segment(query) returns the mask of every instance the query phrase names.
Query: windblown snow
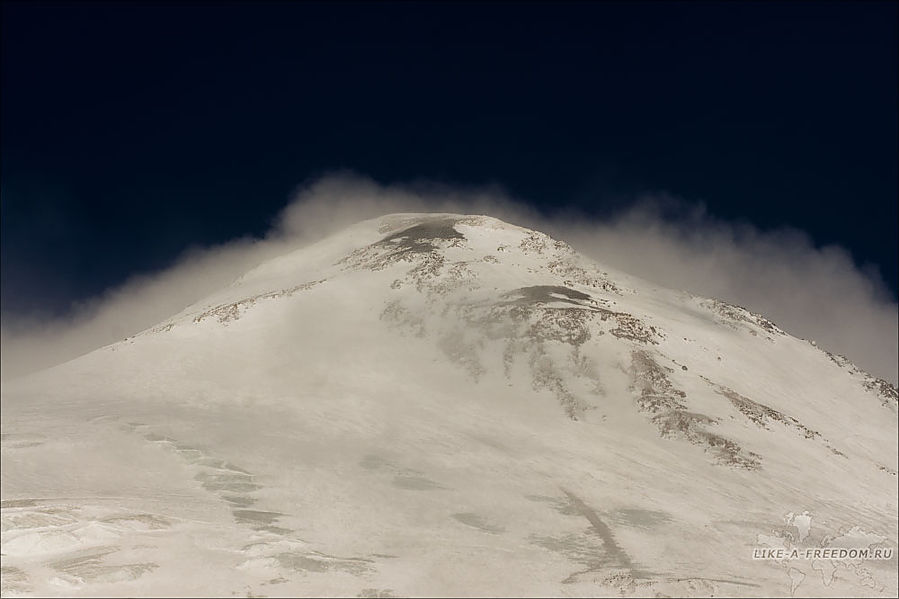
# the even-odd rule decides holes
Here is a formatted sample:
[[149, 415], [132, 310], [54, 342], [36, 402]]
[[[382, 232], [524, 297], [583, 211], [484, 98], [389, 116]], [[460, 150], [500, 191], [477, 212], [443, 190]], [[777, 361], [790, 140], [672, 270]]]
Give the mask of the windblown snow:
[[[260, 265], [223, 290], [149, 330], [57, 367], [2, 385], [2, 596], [657, 596], [895, 596], [897, 592], [897, 389], [738, 306], [659, 287], [587, 260], [561, 241], [487, 217], [446, 214], [396, 214], [360, 223], [324, 241]], [[760, 557], [758, 551], [831, 547], [892, 551], [888, 559]]]

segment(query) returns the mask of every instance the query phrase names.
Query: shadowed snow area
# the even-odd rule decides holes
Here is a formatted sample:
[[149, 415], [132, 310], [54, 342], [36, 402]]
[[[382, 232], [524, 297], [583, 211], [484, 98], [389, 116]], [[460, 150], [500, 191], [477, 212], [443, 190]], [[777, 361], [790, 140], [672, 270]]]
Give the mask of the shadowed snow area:
[[[4, 596], [518, 596], [895, 596], [897, 589], [897, 389], [740, 307], [655, 286], [582, 257], [562, 241], [485, 216], [409, 213], [363, 221], [314, 245], [265, 261], [219, 291], [135, 336], [2, 387], [2, 590]], [[894, 549], [889, 559], [753, 559], [753, 549], [831, 547]]]

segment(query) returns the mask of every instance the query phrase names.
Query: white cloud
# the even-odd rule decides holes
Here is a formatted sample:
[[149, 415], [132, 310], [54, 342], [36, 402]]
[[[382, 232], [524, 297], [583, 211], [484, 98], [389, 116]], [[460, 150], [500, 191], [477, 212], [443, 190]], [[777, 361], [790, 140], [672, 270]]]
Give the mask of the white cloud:
[[794, 336], [816, 341], [820, 347], [846, 356], [870, 373], [896, 383], [899, 358], [899, 308], [876, 269], [858, 267], [845, 249], [835, 245], [816, 247], [808, 235], [795, 229], [760, 230], [748, 224], [727, 223], [711, 217], [699, 207], [681, 209], [679, 218], [662, 218], [658, 198], [641, 202], [611, 220], [568, 228], [569, 242], [587, 255], [622, 270], [667, 287], [687, 290], [699, 295], [721, 298], [764, 315]]
[[76, 309], [66, 318], [51, 320], [5, 313], [2, 325], [2, 374], [4, 379], [58, 363], [148, 328], [223, 286], [262, 261], [321, 238], [355, 222], [393, 212], [453, 212], [485, 214], [545, 232], [566, 241], [585, 254], [605, 264], [659, 284], [725, 300], [764, 314], [791, 334], [817, 341], [820, 347], [845, 355], [870, 373], [896, 383], [899, 354], [897, 305], [881, 280], [871, 269], [858, 268], [847, 251], [837, 246], [816, 247], [805, 233], [788, 229], [762, 231], [750, 225], [724, 222], [707, 214], [701, 207], [662, 196], [639, 199], [632, 207], [610, 218], [592, 219], [573, 213], [546, 219], [524, 204], [514, 202], [498, 188], [456, 188], [426, 182], [383, 186], [349, 173], [328, 176], [302, 188], [263, 240], [241, 239], [219, 246], [187, 252], [174, 267], [160, 273], [137, 276]]

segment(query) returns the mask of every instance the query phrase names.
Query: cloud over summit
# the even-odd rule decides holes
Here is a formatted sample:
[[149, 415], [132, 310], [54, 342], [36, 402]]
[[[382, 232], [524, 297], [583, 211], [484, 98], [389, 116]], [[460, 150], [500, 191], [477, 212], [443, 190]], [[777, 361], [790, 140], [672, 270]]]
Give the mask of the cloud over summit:
[[524, 203], [515, 201], [497, 187], [462, 188], [425, 182], [384, 186], [357, 175], [343, 173], [324, 177], [301, 187], [263, 239], [238, 239], [218, 246], [187, 251], [175, 265], [159, 273], [137, 275], [101, 296], [74, 308], [67, 317], [47, 320], [30, 315], [2, 313], [2, 367], [4, 379], [59, 363], [148, 328], [226, 285], [257, 264], [327, 236], [356, 222], [394, 212], [444, 212], [486, 214], [552, 235], [599, 262], [660, 285], [736, 303], [768, 317], [792, 335], [815, 340], [822, 348], [844, 355], [864, 369], [895, 384], [897, 380], [899, 317], [897, 304], [874, 267], [859, 267], [847, 251], [836, 245], [817, 247], [809, 236], [795, 229], [761, 230], [751, 224], [726, 222], [706, 213], [702, 206], [660, 195], [638, 198], [630, 207], [606, 218], [592, 218], [570, 212], [546, 217]]

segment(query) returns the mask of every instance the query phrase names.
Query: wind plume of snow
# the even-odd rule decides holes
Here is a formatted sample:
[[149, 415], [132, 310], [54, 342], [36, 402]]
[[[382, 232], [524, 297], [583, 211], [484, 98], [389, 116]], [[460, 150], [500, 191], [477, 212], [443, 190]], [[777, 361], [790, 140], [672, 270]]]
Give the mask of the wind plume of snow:
[[661, 194], [636, 198], [631, 206], [611, 216], [597, 218], [573, 212], [544, 216], [526, 203], [513, 199], [499, 187], [462, 187], [423, 182], [384, 185], [351, 173], [336, 173], [302, 185], [263, 239], [240, 238], [217, 246], [187, 250], [172, 267], [160, 272], [136, 274], [119, 286], [75, 307], [63, 318], [4, 313], [2, 320], [2, 376], [5, 380], [65, 361], [154, 325], [227, 284], [260, 262], [313, 242], [358, 221], [396, 212], [446, 212], [490, 215], [515, 224], [546, 232], [599, 262], [664, 286], [736, 303], [773, 320], [790, 334], [815, 341], [822, 349], [844, 355], [865, 370], [894, 384], [899, 380], [899, 307], [873, 264], [859, 266], [847, 250], [837, 245], [816, 246], [808, 234], [794, 229], [762, 230], [750, 224], [727, 222], [708, 214], [702, 206]]

